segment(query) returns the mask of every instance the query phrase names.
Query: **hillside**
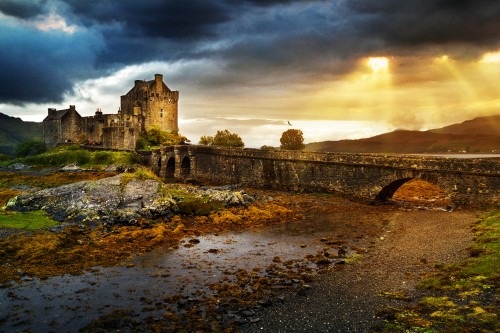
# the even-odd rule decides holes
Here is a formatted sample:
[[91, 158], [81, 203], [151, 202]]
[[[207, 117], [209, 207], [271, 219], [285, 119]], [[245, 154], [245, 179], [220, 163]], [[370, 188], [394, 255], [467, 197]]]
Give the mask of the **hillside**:
[[500, 136], [500, 115], [494, 115], [496, 116], [480, 117], [465, 121], [459, 124], [455, 124], [441, 128], [437, 129], [430, 130], [430, 132], [437, 133], [447, 134], [468, 135], [472, 134], [493, 135]]
[[399, 130], [364, 139], [353, 140], [328, 141], [312, 143], [306, 145], [306, 150], [313, 151], [352, 152], [358, 152], [373, 153], [377, 152], [396, 153], [441, 153], [456, 152], [485, 153], [500, 152], [500, 116], [492, 116], [490, 117], [482, 117], [441, 128], [427, 131], [417, 131]]
[[42, 138], [43, 134], [43, 128], [42, 123], [36, 122], [25, 122], [19, 118], [7, 116], [7, 115], [0, 113], [0, 154], [14, 155], [14, 150], [17, 144], [27, 139], [34, 138]]

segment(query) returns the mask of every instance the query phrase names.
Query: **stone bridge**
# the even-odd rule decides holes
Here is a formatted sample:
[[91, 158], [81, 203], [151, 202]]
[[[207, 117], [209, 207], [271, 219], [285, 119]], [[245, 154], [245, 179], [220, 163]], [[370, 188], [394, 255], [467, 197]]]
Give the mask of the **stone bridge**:
[[379, 154], [327, 153], [313, 152], [230, 148], [219, 148], [203, 146], [187, 145], [181, 146], [167, 147], [150, 152], [142, 152], [145, 163], [149, 165], [155, 173], [164, 178], [187, 180], [210, 184], [238, 184], [249, 187], [291, 191], [322, 192], [336, 193], [354, 199], [373, 202], [382, 202], [392, 197], [396, 190], [407, 181], [417, 178], [435, 184], [448, 193], [455, 205], [486, 207], [498, 206], [500, 202], [500, 161], [491, 159], [463, 159], [408, 155]]

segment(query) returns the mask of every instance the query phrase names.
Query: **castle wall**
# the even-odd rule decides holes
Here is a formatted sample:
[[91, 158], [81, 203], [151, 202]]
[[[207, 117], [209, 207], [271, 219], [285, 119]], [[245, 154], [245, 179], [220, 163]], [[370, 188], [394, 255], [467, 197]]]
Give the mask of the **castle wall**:
[[102, 145], [106, 148], [126, 150], [135, 150], [136, 142], [140, 134], [135, 128], [122, 125], [122, 126], [107, 127], [103, 128], [103, 138]]
[[79, 115], [74, 106], [70, 106], [69, 112], [66, 116], [61, 119], [61, 142], [79, 142], [81, 138], [81, 121], [82, 117]]
[[118, 115], [114, 114], [108, 114], [96, 113], [96, 115], [82, 118], [82, 128], [87, 140], [94, 142], [104, 142], [103, 133], [104, 128], [118, 125], [119, 120]]
[[59, 120], [49, 120], [47, 121], [43, 121], [43, 135], [45, 144], [46, 144], [49, 148], [57, 146], [60, 141], [61, 135], [61, 121]]

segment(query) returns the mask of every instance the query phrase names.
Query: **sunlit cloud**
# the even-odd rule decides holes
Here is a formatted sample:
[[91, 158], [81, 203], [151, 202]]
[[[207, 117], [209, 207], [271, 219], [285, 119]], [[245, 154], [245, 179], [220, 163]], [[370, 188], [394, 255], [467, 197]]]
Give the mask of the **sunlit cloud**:
[[493, 64], [494, 63], [500, 63], [500, 51], [496, 51], [498, 52], [491, 52], [484, 54], [480, 62], [485, 63]]
[[64, 18], [54, 11], [52, 11], [47, 15], [41, 16], [34, 24], [39, 30], [46, 31], [50, 31], [55, 30], [64, 32], [70, 34], [74, 33], [78, 30], [78, 26], [74, 25], [68, 25]]

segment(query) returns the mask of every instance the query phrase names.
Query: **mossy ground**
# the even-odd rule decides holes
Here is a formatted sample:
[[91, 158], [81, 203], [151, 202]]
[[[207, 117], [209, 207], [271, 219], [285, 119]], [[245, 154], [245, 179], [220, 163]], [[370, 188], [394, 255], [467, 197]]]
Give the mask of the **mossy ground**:
[[474, 244], [470, 249], [472, 257], [458, 264], [440, 267], [421, 283], [419, 287], [423, 295], [415, 305], [404, 307], [395, 307], [383, 309], [378, 313], [384, 320], [372, 331], [379, 332], [500, 332], [500, 326], [500, 228], [500, 210], [488, 214], [473, 228], [476, 235]]
[[80, 166], [94, 166], [92, 167], [106, 166], [111, 164], [128, 165], [136, 164], [141, 162], [141, 157], [137, 153], [121, 151], [89, 151], [81, 148], [77, 145], [73, 145], [69, 146], [64, 146], [55, 148], [47, 152], [37, 155], [0, 162], [0, 166], [7, 166], [16, 163], [20, 163], [38, 167], [61, 167], [70, 164], [76, 164]]

